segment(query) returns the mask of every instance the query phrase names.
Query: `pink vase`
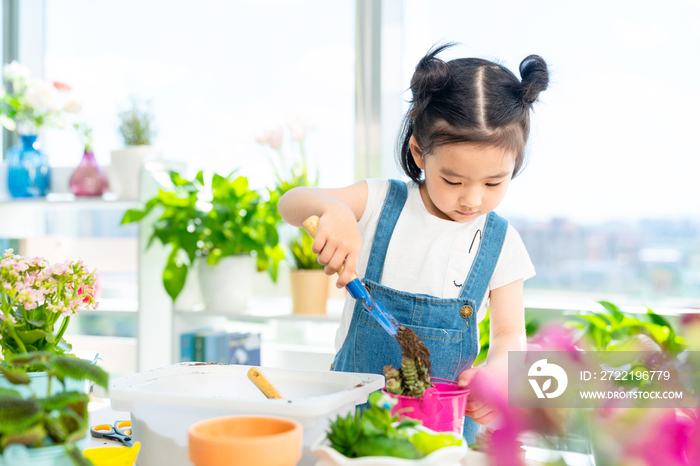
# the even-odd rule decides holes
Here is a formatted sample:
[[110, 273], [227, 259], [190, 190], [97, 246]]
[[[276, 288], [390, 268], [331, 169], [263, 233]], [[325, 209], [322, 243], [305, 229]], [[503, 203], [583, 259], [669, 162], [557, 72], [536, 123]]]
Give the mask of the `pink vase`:
[[70, 181], [70, 190], [77, 196], [101, 196], [108, 187], [107, 179], [104, 173], [96, 162], [93, 152], [85, 151], [82, 158], [81, 162], [72, 175]]

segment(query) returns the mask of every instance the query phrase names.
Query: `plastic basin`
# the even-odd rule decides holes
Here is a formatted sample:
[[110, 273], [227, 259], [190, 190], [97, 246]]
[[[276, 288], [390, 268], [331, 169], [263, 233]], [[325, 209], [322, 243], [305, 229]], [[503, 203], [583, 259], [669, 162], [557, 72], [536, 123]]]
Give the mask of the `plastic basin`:
[[191, 425], [202, 420], [225, 416], [246, 414], [285, 417], [299, 422], [303, 429], [303, 453], [299, 466], [314, 465], [316, 461], [310, 449], [312, 443], [324, 434], [329, 424], [338, 414], [345, 415], [353, 411], [356, 405], [366, 402], [368, 394], [384, 387], [384, 376], [375, 374], [368, 374], [271, 368], [260, 369], [286, 399], [267, 399], [246, 377], [251, 366], [193, 363], [180, 363], [110, 381], [109, 395], [114, 410], [131, 412], [133, 439], [142, 443], [137, 466], [191, 466], [188, 451], [188, 430]]

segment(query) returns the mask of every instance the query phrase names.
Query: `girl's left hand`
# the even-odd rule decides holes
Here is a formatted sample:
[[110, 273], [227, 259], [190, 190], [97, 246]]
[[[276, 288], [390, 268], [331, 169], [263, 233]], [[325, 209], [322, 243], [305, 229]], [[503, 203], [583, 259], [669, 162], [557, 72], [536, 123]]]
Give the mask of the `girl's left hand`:
[[[494, 396], [501, 395], [491, 390], [487, 390], [487, 388], [499, 388], [502, 386], [501, 382], [506, 382], [505, 373], [487, 365], [482, 367], [471, 368], [462, 372], [458, 378], [458, 386], [463, 387], [470, 386], [471, 388], [468, 398], [465, 414], [470, 417], [476, 422], [483, 425], [489, 424], [499, 416], [500, 412]], [[472, 383], [477, 377], [482, 381], [487, 382], [476, 384]]]

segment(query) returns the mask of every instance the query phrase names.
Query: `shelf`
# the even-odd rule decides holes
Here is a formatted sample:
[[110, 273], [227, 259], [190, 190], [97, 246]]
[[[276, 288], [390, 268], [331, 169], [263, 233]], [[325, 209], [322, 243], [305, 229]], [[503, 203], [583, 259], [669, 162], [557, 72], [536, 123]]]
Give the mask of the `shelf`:
[[327, 303], [327, 314], [293, 314], [291, 298], [278, 297], [270, 298], [253, 297], [250, 301], [247, 309], [238, 313], [210, 311], [206, 310], [198, 311], [192, 311], [176, 310], [172, 312], [179, 317], [225, 317], [233, 320], [246, 321], [259, 321], [276, 320], [299, 321], [306, 321], [339, 323], [345, 299], [329, 299]]
[[4, 197], [0, 198], [0, 208], [14, 206], [37, 208], [59, 208], [82, 209], [127, 209], [141, 206], [141, 203], [135, 200], [120, 199], [115, 195], [110, 192], [98, 197], [80, 197], [76, 196], [71, 193], [52, 193], [45, 197], [33, 198], [12, 198]]

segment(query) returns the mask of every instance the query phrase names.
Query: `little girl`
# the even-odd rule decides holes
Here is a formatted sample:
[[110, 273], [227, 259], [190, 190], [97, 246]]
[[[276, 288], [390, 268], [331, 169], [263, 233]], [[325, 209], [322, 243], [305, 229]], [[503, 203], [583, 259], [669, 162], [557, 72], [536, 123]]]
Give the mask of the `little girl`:
[[[451, 43], [431, 51], [419, 61], [411, 81], [412, 101], [404, 120], [398, 157], [401, 167], [411, 181], [368, 179], [344, 188], [330, 189], [295, 188], [283, 196], [278, 208], [286, 222], [299, 227], [311, 215], [320, 217], [313, 250], [329, 276], [344, 267], [336, 285], [343, 288], [356, 272], [374, 299], [383, 304], [402, 325], [412, 328], [430, 350], [433, 377], [459, 381], [459, 386], [467, 386], [475, 376], [504, 377], [508, 351], [526, 350], [522, 282], [536, 274], [519, 234], [493, 211], [502, 201], [511, 181], [523, 168], [524, 150], [529, 135], [531, 107], [548, 84], [547, 64], [537, 55], [528, 56], [520, 63], [521, 80], [500, 64], [476, 58], [463, 58], [445, 62], [436, 57]], [[352, 297], [347, 298], [335, 342], [337, 352], [332, 369], [339, 371], [381, 373], [385, 364], [401, 365], [401, 348]], [[499, 415], [493, 406], [477, 393], [471, 393], [467, 404], [464, 437], [473, 443], [479, 424], [488, 424]], [[479, 351], [478, 324], [489, 306], [491, 314], [490, 347], [486, 366], [471, 368]]]

